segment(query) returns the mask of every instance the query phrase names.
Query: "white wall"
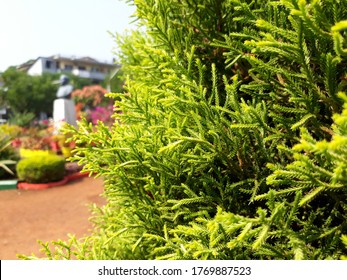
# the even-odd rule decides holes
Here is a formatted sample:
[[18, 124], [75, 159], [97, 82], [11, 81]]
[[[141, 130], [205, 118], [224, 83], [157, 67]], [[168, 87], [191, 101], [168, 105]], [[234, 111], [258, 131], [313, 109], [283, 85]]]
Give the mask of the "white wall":
[[44, 63], [42, 58], [38, 58], [35, 62], [30, 68], [28, 71], [28, 74], [31, 75], [42, 75], [43, 71], [43, 63]]

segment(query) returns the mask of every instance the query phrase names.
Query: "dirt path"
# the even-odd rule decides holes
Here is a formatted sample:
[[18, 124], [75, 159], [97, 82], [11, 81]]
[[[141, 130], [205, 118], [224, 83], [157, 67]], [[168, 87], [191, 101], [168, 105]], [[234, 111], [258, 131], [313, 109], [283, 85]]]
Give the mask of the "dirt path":
[[38, 191], [10, 190], [4, 190], [0, 191], [0, 259], [17, 259], [16, 254], [22, 254], [29, 255], [33, 253], [38, 256], [44, 256], [39, 251], [41, 247], [37, 244], [37, 240], [48, 241], [61, 239], [66, 240], [69, 233], [74, 234], [78, 237], [85, 235], [91, 228], [91, 224], [88, 220], [91, 215], [88, 205], [95, 203], [99, 206], [106, 202], [100, 195], [103, 191], [103, 183], [101, 179], [83, 178], [68, 183], [67, 185]]

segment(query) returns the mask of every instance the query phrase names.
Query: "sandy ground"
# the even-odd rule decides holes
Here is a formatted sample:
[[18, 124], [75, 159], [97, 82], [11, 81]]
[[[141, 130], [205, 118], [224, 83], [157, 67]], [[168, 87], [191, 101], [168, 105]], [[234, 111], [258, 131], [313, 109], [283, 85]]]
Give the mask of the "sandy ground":
[[17, 254], [31, 255], [33, 253], [37, 256], [45, 256], [39, 251], [41, 247], [36, 240], [48, 241], [57, 240], [68, 240], [67, 234], [74, 234], [78, 237], [82, 237], [90, 231], [92, 225], [89, 221], [91, 214], [89, 205], [94, 203], [100, 206], [104, 204], [105, 200], [100, 195], [103, 191], [103, 183], [101, 179], [83, 178], [70, 182], [66, 185], [43, 190], [34, 191], [16, 190], [4, 190], [0, 191], [0, 259], [5, 260], [15, 260]]

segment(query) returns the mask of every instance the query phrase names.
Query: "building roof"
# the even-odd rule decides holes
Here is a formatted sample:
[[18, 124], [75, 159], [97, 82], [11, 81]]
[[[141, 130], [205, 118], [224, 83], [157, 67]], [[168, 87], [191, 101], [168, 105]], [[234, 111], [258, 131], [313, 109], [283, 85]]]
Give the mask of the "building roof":
[[24, 71], [30, 70], [28, 69], [35, 63], [37, 59], [31, 59], [26, 62], [17, 66], [17, 69]]
[[17, 69], [25, 71], [29, 70], [30, 68], [38, 59], [43, 58], [55, 60], [63, 60], [67, 61], [87, 63], [91, 64], [107, 66], [111, 67], [115, 67], [120, 66], [112, 63], [102, 62], [101, 62], [93, 58], [88, 56], [83, 57], [79, 57], [71, 56], [71, 57], [56, 55], [52, 55], [54, 56], [44, 57], [41, 56], [35, 59], [32, 59], [18, 66], [17, 65]]

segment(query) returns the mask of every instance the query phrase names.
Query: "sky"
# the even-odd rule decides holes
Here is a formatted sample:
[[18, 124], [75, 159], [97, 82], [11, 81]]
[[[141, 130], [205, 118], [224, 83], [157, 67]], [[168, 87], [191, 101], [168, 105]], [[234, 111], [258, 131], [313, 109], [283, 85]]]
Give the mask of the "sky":
[[61, 55], [71, 57], [78, 57], [89, 56], [103, 62], [112, 62], [116, 45], [110, 33], [123, 33], [127, 30], [136, 29], [136, 24], [131, 22], [135, 19], [131, 17], [135, 10], [134, 6], [129, 6], [125, 0], [0, 0], [0, 73], [10, 66], [19, 65], [31, 59], [35, 59], [41, 56]]

